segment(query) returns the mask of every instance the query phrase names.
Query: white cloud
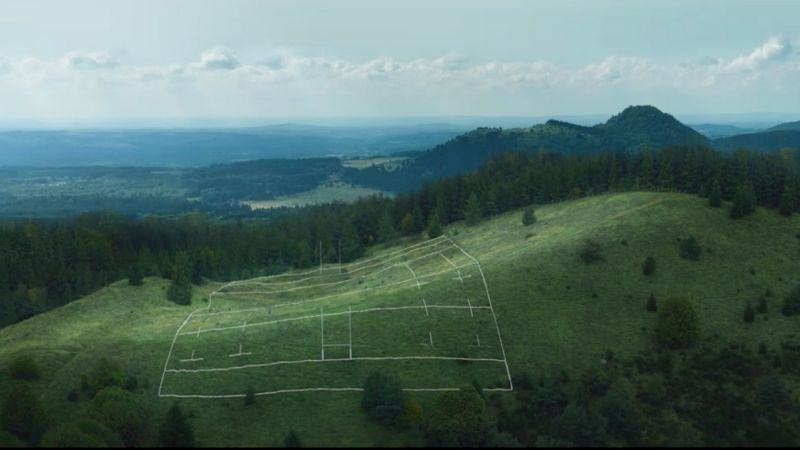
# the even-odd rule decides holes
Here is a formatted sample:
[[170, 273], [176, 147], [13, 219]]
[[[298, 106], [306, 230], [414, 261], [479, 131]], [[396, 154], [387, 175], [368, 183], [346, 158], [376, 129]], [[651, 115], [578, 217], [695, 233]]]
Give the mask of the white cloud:
[[753, 70], [761, 68], [770, 63], [775, 62], [784, 61], [792, 52], [792, 45], [788, 39], [777, 37], [773, 37], [761, 46], [755, 49], [749, 54], [745, 56], [740, 56], [729, 63], [723, 66], [725, 70], [731, 71], [746, 70]]
[[620, 104], [650, 102], [668, 109], [679, 101], [718, 105], [722, 98], [731, 105], [741, 98], [741, 110], [796, 108], [796, 99], [800, 97], [800, 64], [790, 40], [774, 37], [752, 50], [730, 60], [712, 56], [670, 64], [647, 58], [614, 55], [574, 68], [543, 61], [493, 61], [472, 63], [463, 55], [447, 54], [440, 57], [402, 60], [385, 56], [362, 62], [300, 55], [281, 48], [251, 62], [241, 61], [233, 51], [219, 45], [201, 53], [198, 61], [148, 66], [125, 65], [106, 52], [73, 51], [56, 60], [26, 58], [15, 61], [0, 57], [0, 97], [11, 99], [0, 104], [0, 117], [26, 112], [34, 98], [44, 105], [30, 115], [47, 108], [49, 113], [69, 116], [78, 110], [76, 98], [86, 97], [81, 113], [95, 107], [98, 114], [151, 115], [169, 111], [175, 114], [243, 115], [436, 114], [529, 114], [566, 113], [589, 109], [613, 111]]
[[67, 53], [62, 60], [63, 66], [68, 69], [89, 70], [114, 68], [118, 66], [119, 62], [111, 58], [109, 54], [105, 52], [94, 52], [75, 51]]
[[201, 54], [199, 62], [194, 64], [193, 67], [210, 70], [232, 70], [240, 66], [240, 64], [232, 51], [223, 47], [216, 47], [205, 51]]

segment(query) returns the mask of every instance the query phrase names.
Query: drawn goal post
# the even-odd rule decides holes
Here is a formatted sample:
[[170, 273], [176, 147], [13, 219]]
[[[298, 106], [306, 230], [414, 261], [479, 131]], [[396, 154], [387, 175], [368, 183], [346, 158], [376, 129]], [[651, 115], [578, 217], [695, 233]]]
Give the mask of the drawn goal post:
[[[288, 392], [327, 390], [358, 390], [370, 370], [388, 370], [399, 374], [409, 390], [453, 389], [457, 379], [464, 383], [474, 379], [490, 389], [509, 389], [511, 385], [499, 331], [479, 264], [446, 239], [434, 245], [395, 253], [392, 258], [362, 274], [370, 288], [357, 289], [346, 283], [338, 290], [327, 285], [305, 288], [316, 280], [303, 280], [295, 290], [274, 289], [239, 295], [242, 290], [234, 290], [234, 297], [246, 297], [252, 302], [274, 302], [262, 307], [224, 311], [209, 309], [195, 312], [178, 330], [166, 364], [159, 395], [172, 396], [224, 397], [241, 395], [250, 387], [263, 395]], [[406, 273], [402, 282], [377, 284], [374, 278], [383, 278], [389, 273]], [[285, 303], [287, 293], [297, 297]]]

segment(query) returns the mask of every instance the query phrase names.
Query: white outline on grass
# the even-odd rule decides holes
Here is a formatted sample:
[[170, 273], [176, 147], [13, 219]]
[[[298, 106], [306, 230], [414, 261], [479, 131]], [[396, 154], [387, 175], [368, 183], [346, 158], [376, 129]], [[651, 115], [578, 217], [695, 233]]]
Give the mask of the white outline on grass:
[[[321, 360], [283, 361], [252, 365], [223, 368], [191, 369], [168, 369], [175, 343], [180, 333], [195, 313], [204, 309], [209, 312], [211, 308], [211, 297], [218, 294], [227, 287], [244, 284], [241, 280], [228, 283], [209, 294], [209, 299], [207, 307], [196, 310], [190, 313], [175, 333], [164, 366], [158, 392], [159, 397], [192, 398], [235, 398], [244, 397], [248, 394], [210, 395], [184, 394], [163, 394], [163, 383], [167, 372], [211, 372], [237, 370], [255, 367], [265, 367], [283, 364], [369, 360], [451, 360], [492, 362], [503, 363], [506, 369], [509, 383], [509, 388], [483, 388], [484, 391], [513, 391], [513, 385], [498, 323], [492, 304], [487, 282], [481, 266], [477, 259], [468, 253], [448, 236], [444, 235], [414, 245], [419, 247], [425, 244], [438, 245], [430, 243], [442, 237], [477, 265], [483, 281], [489, 303], [489, 307], [473, 306], [464, 307], [440, 305], [430, 306], [426, 304], [422, 306], [372, 308], [355, 312], [366, 312], [405, 309], [417, 309], [424, 308], [435, 307], [454, 309], [470, 309], [471, 314], [473, 308], [491, 310], [501, 348], [503, 359], [424, 356], [400, 357], [352, 357], [352, 340], [350, 344], [350, 357], [338, 359], [324, 359], [324, 353]], [[363, 388], [335, 388], [319, 387], [315, 388], [289, 389], [257, 393], [254, 395], [271, 395], [283, 393], [328, 391], [335, 392], [362, 392]], [[439, 251], [441, 256], [451, 263], [453, 268], [418, 277], [427, 278], [458, 269], [460, 278], [460, 268], [468, 266], [472, 264], [456, 266]], [[301, 304], [352, 293], [347, 292], [309, 300], [273, 306], [277, 307]], [[456, 391], [460, 388], [405, 388], [404, 391]], [[232, 313], [268, 309], [272, 306], [245, 310], [201, 314], [197, 316], [205, 316], [226, 313]], [[406, 267], [411, 271], [418, 288], [420, 288], [419, 279], [407, 263], [430, 256], [429, 254], [405, 262]], [[380, 289], [413, 281], [409, 279], [396, 283], [362, 290], [361, 292], [374, 289]], [[376, 272], [361, 276], [362, 277], [379, 274], [401, 264], [394, 264]], [[291, 318], [270, 322], [251, 324], [251, 326], [263, 324], [298, 320], [303, 318]], [[293, 273], [257, 278], [266, 279], [302, 274]], [[410, 254], [409, 247], [391, 255]], [[251, 292], [262, 294], [270, 294], [279, 293], [285, 291], [272, 291], [268, 292]], [[312, 286], [319, 287], [342, 282], [324, 283]], [[387, 263], [383, 261], [374, 265], [364, 267], [359, 270]], [[321, 310], [319, 317], [321, 322], [326, 314]], [[246, 327], [246, 323], [240, 326], [224, 328], [229, 329]], [[351, 317], [353, 312], [350, 307], [346, 313]], [[223, 329], [209, 329], [201, 331], [220, 331]], [[199, 329], [195, 332], [185, 334], [201, 334]], [[320, 267], [318, 276], [322, 276], [322, 267]], [[330, 315], [340, 315], [345, 313], [331, 313]], [[325, 346], [323, 340], [321, 348], [323, 352]], [[363, 264], [366, 260], [351, 265]], [[223, 292], [222, 294], [229, 295], [233, 292]], [[330, 269], [340, 269], [340, 265]], [[369, 260], [378, 260], [381, 256]], [[314, 273], [318, 271], [314, 270], [307, 273]], [[358, 278], [353, 278], [344, 281], [350, 281]]]

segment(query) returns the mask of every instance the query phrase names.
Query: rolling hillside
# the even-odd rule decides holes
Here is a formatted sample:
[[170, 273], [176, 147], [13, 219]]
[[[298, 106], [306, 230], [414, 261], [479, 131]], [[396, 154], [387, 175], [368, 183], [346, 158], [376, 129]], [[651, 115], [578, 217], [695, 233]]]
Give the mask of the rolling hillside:
[[[321, 272], [297, 273], [225, 285], [213, 281], [195, 290], [192, 306], [180, 307], [165, 300], [166, 281], [149, 277], [141, 287], [132, 287], [122, 280], [74, 303], [0, 330], [0, 396], [13, 387], [4, 366], [17, 354], [30, 353], [42, 368], [42, 378], [34, 382], [50, 416], [60, 422], [85, 412], [89, 401], [67, 402], [66, 397], [101, 356], [116, 361], [140, 381], [135, 391], [153, 416], [160, 417], [174, 400], [158, 393], [240, 393], [263, 374], [222, 377], [187, 373], [195, 380], [186, 382], [179, 372], [164, 372], [183, 363], [166, 355], [186, 344], [183, 358], [191, 360], [189, 347], [200, 341], [217, 359], [196, 364], [228, 363], [249, 350], [236, 346], [244, 333], [254, 338], [270, 336], [264, 327], [241, 325], [278, 318], [277, 305], [318, 298], [308, 311], [294, 311], [301, 315], [339, 314], [324, 324], [317, 320], [285, 332], [309, 335], [328, 325], [332, 344], [350, 343], [348, 349], [371, 357], [388, 348], [394, 354], [443, 351], [447, 357], [492, 352], [475, 358], [506, 360], [511, 378], [526, 374], [540, 375], [602, 366], [608, 350], [627, 358], [648, 347], [656, 316], [644, 310], [647, 297], [686, 296], [697, 310], [702, 342], [730, 339], [763, 344], [772, 350], [785, 341], [797, 342], [797, 319], [780, 315], [781, 299], [800, 282], [800, 218], [787, 219], [760, 207], [754, 215], [735, 221], [728, 217], [729, 204], [714, 210], [701, 198], [679, 194], [640, 192], [599, 196], [536, 207], [537, 224], [523, 228], [520, 210], [504, 214], [469, 228], [459, 222], [444, 229], [446, 237], [375, 249], [367, 258], [348, 265], [341, 273], [335, 264], [326, 265]], [[296, 430], [306, 445], [404, 445], [404, 437], [369, 420], [361, 410], [359, 392], [297, 392], [260, 396], [253, 408], [244, 409], [241, 398], [182, 398], [181, 405], [191, 412], [198, 440], [204, 445], [280, 445], [289, 429]], [[431, 323], [431, 343], [449, 342], [448, 333], [463, 337], [460, 328], [478, 306], [492, 307], [501, 341], [486, 341], [481, 349], [393, 339], [406, 331], [373, 320], [349, 325], [354, 333], [348, 342], [345, 320], [355, 309], [405, 307], [420, 322], [448, 317], [424, 314], [434, 302], [419, 305], [420, 293], [429, 293], [431, 301], [453, 301], [459, 321]], [[455, 382], [479, 373], [483, 387], [502, 387], [503, 372], [482, 372], [482, 363], [459, 364], [451, 361], [434, 368], [413, 362], [396, 368], [407, 387], [424, 387], [422, 381], [436, 381], [437, 372], [449, 374], [444, 381]], [[296, 370], [262, 382], [314, 387], [322, 378], [332, 383], [358, 382], [365, 369], [382, 366], [380, 361], [365, 361], [370, 366], [344, 361], [341, 368], [328, 372]], [[768, 291], [769, 310], [750, 325], [741, 321], [742, 306]], [[698, 262], [679, 258], [678, 240], [696, 236], [703, 250]], [[587, 265], [577, 255], [586, 238], [598, 241], [603, 260]], [[321, 351], [314, 338], [308, 342], [272, 346], [301, 356]], [[470, 284], [484, 275], [488, 291], [486, 301], [480, 298], [482, 284], [465, 289], [452, 272], [462, 265]], [[654, 256], [658, 267], [651, 277], [642, 276], [641, 263], [648, 254]], [[231, 323], [195, 323], [193, 318], [206, 310]], [[426, 408], [435, 393], [411, 392]], [[237, 317], [243, 310], [258, 307], [262, 318]], [[266, 391], [287, 386], [256, 386]], [[464, 294], [477, 303], [460, 303]], [[319, 298], [342, 293], [340, 299]], [[216, 334], [230, 338], [205, 340]], [[203, 333], [216, 327], [227, 331]], [[511, 395], [495, 391], [490, 397]]]

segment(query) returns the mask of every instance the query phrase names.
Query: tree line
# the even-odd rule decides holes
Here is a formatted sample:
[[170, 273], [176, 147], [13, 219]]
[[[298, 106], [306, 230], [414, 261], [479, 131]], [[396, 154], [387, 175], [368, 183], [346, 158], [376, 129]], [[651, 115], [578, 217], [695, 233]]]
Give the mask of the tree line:
[[352, 204], [335, 203], [306, 207], [294, 213], [254, 220], [213, 221], [201, 213], [191, 213], [178, 218], [150, 217], [136, 219], [109, 212], [95, 212], [60, 221], [7, 221], [0, 229], [0, 325], [10, 324], [77, 299], [111, 282], [133, 275], [189, 280], [197, 285], [205, 279], [228, 280], [276, 273], [292, 268], [308, 267], [319, 263], [348, 262], [361, 256], [368, 247], [425, 232], [437, 236], [444, 225], [464, 219], [472, 225], [486, 217], [532, 204], [540, 204], [614, 191], [647, 190], [684, 192], [709, 197], [711, 202], [741, 198], [746, 203], [745, 214], [753, 203], [790, 215], [800, 209], [800, 179], [797, 154], [789, 151], [762, 153], [743, 151], [724, 153], [701, 146], [685, 146], [657, 151], [644, 151], [639, 153], [605, 152], [589, 155], [564, 155], [556, 153], [505, 153], [488, 160], [474, 174], [457, 176], [423, 186], [419, 192], [389, 198], [382, 196], [366, 197]]

